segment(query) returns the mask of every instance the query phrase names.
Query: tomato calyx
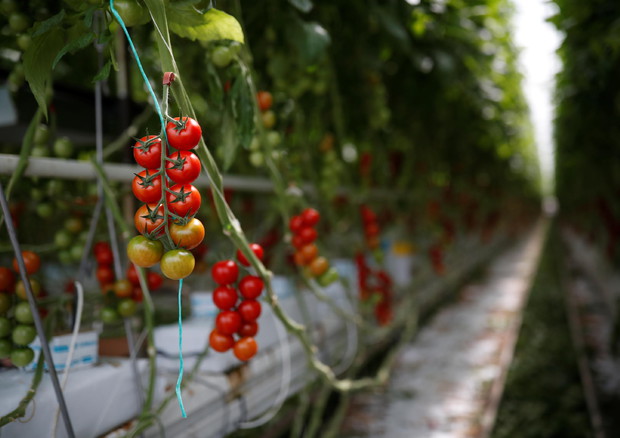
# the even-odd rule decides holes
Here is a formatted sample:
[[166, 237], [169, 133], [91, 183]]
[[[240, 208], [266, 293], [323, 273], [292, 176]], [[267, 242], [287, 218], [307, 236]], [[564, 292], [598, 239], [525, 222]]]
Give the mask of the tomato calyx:
[[133, 174], [140, 180], [138, 184], [143, 187], [148, 187], [153, 186], [156, 179], [160, 177], [160, 172], [157, 172], [150, 174], [147, 171], [145, 176], [141, 176], [138, 172]]
[[185, 187], [183, 186], [182, 186], [180, 191], [174, 191], [170, 189], [165, 190], [174, 196], [174, 199], [169, 202], [174, 203], [181, 202], [185, 202], [186, 200], [192, 193], [191, 191], [185, 191]]
[[144, 153], [148, 152], [149, 148], [154, 144], [161, 142], [160, 137], [153, 135], [148, 135], [139, 139], [134, 137], [135, 143], [132, 147]]
[[167, 167], [167, 169], [182, 170], [187, 160], [185, 157], [182, 157], [180, 151], [177, 154], [177, 158], [173, 158], [166, 157], [166, 161], [174, 164], [171, 165], [173, 166]]
[[176, 131], [180, 131], [185, 130], [189, 121], [189, 117], [185, 116], [182, 116], [177, 118], [168, 117], [168, 121], [173, 124], [174, 124], [174, 128], [172, 128]]

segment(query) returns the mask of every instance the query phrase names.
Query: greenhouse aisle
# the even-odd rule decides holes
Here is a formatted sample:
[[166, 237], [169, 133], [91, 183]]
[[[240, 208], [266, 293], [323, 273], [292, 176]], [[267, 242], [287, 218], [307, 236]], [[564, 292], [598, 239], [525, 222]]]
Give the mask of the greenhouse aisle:
[[355, 396], [344, 426], [343, 437], [375, 437], [404, 438], [414, 437], [437, 438], [488, 437], [498, 405], [506, 373], [511, 360], [521, 321], [521, 315], [540, 256], [547, 228], [546, 223], [541, 222], [517, 244], [498, 257], [482, 277], [463, 288], [454, 304], [444, 307], [420, 332], [415, 341], [402, 351], [397, 361], [391, 381], [383, 391]]

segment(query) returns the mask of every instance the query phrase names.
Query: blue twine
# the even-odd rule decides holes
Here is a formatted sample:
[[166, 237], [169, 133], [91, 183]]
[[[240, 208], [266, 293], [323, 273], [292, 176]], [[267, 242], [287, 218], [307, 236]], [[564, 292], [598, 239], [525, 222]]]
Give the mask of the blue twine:
[[177, 398], [182, 414], [182, 418], [188, 418], [183, 404], [181, 390], [181, 386], [183, 375], [184, 363], [182, 353], [182, 315], [181, 294], [183, 282], [183, 278], [179, 280], [178, 299], [178, 316], [179, 338], [179, 374], [176, 386], [176, 392]]
[[[165, 129], [166, 125], [164, 117], [158, 100], [145, 72], [139, 56], [127, 29], [122, 19], [114, 7], [114, 0], [110, 0], [110, 10], [115, 18], [119, 23], [125, 34], [135, 60], [145, 84], [153, 100], [154, 105], [161, 124], [164, 140], [167, 141]], [[182, 314], [181, 295], [183, 280], [179, 280], [178, 299], [178, 315], [179, 337], [179, 374], [176, 386], [176, 395], [183, 418], [188, 418], [182, 401], [181, 386], [183, 374], [184, 364], [182, 353]]]

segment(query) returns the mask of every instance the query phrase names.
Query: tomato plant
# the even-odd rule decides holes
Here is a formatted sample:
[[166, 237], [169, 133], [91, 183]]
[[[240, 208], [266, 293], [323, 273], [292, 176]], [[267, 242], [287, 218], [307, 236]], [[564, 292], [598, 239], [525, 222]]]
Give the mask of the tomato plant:
[[19, 347], [17, 348], [13, 348], [10, 354], [11, 361], [14, 365], [18, 367], [22, 367], [26, 366], [31, 363], [34, 358], [34, 352], [31, 348], [27, 347]]
[[99, 265], [96, 270], [96, 277], [100, 284], [101, 285], [105, 285], [113, 283], [115, 279], [115, 275], [113, 270], [110, 266], [104, 265]]
[[177, 117], [172, 121], [167, 123], [166, 128], [166, 134], [168, 142], [173, 148], [180, 150], [190, 150], [197, 146], [202, 136], [202, 130], [199, 124], [193, 119], [189, 117]]
[[13, 272], [8, 268], [4, 267], [0, 267], [0, 291], [4, 292], [8, 292], [10, 293], [14, 291], [15, 283], [15, 276]]
[[[27, 300], [26, 288], [21, 280], [16, 283], [15, 292], [18, 297], [23, 300]], [[41, 294], [41, 285], [37, 280], [33, 278], [29, 278], [29, 282], [34, 296], [37, 297]]]
[[133, 285], [129, 280], [125, 279], [118, 279], [114, 284], [114, 292], [117, 297], [122, 298], [127, 298], [131, 296], [133, 291]]
[[21, 345], [27, 345], [31, 343], [35, 339], [37, 334], [34, 326], [30, 325], [23, 324], [19, 324], [13, 329], [12, 334], [12, 340], [14, 344]]

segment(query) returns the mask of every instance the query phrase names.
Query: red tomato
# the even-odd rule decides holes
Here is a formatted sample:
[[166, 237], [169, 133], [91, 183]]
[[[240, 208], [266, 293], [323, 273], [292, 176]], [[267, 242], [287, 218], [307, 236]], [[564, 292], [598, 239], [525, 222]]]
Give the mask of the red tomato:
[[253, 337], [244, 337], [239, 340], [234, 344], [233, 353], [239, 360], [246, 361], [250, 359], [257, 353], [258, 347], [256, 342]]
[[370, 223], [366, 224], [364, 231], [367, 238], [369, 238], [374, 237], [378, 235], [380, 231], [378, 224], [375, 222]]
[[132, 184], [132, 190], [137, 199], [145, 203], [157, 203], [161, 198], [162, 194], [161, 179], [161, 175], [154, 175], [158, 172], [155, 170], [144, 170], [135, 175]]
[[163, 283], [163, 279], [162, 276], [155, 272], [148, 272], [147, 275], [147, 283], [149, 290], [153, 291], [159, 289]]
[[303, 264], [307, 264], [311, 262], [315, 259], [317, 258], [319, 252], [318, 247], [314, 244], [311, 243], [300, 248], [299, 252], [303, 258]]
[[111, 253], [111, 248], [109, 243], [104, 241], [100, 241], [96, 243], [95, 243], [93, 247], [93, 252], [96, 256], [99, 252], [110, 251]]
[[259, 317], [261, 313], [262, 308], [260, 302], [253, 300], [244, 300], [238, 305], [237, 312], [240, 314], [243, 321], [249, 322], [256, 321]]
[[315, 209], [311, 208], [307, 208], [301, 213], [301, 217], [305, 226], [312, 227], [316, 225], [319, 222], [320, 218], [320, 213]]
[[301, 249], [304, 245], [305, 247], [306, 243], [302, 237], [298, 234], [297, 234], [293, 236], [292, 241], [292, 245], [297, 249]]
[[329, 269], [329, 264], [328, 260], [324, 257], [318, 257], [310, 263], [309, 268], [311, 272], [314, 277], [318, 277], [325, 273]]
[[15, 285], [15, 276], [13, 272], [9, 268], [5, 267], [0, 267], [0, 292], [13, 292]]
[[360, 208], [360, 212], [362, 217], [362, 221], [366, 224], [374, 222], [377, 220], [376, 215], [371, 209], [364, 205], [363, 204]]
[[[150, 234], [163, 223], [164, 213], [163, 205], [160, 205], [158, 209], [156, 204], [143, 204], [136, 212], [134, 216], [134, 224], [138, 232], [145, 234]], [[160, 235], [164, 233], [164, 228], [163, 226], [158, 230], [157, 235]]]
[[253, 299], [258, 298], [261, 294], [264, 288], [264, 284], [261, 278], [256, 276], [248, 275], [241, 279], [239, 286], [239, 290], [242, 296], [247, 299]]
[[180, 150], [191, 150], [198, 144], [202, 136], [202, 131], [200, 126], [194, 119], [187, 117], [177, 117], [173, 119], [177, 122], [168, 122], [166, 129], [166, 134], [168, 142], [173, 148]]
[[167, 199], [169, 211], [180, 217], [189, 217], [195, 215], [201, 204], [201, 196], [198, 190], [192, 184], [177, 184], [172, 186], [167, 193]]
[[270, 92], [266, 91], [258, 91], [257, 94], [257, 100], [260, 111], [266, 111], [270, 109], [273, 103], [273, 98]]
[[304, 224], [303, 218], [300, 216], [292, 216], [289, 222], [289, 228], [293, 233], [297, 233], [300, 231]]
[[99, 266], [96, 271], [96, 276], [100, 284], [103, 285], [109, 284], [114, 282], [115, 277], [114, 272], [110, 266]]
[[141, 138], [133, 145], [133, 152], [134, 158], [138, 165], [147, 169], [159, 169], [161, 166], [161, 141], [159, 137], [154, 135], [150, 135]]
[[238, 298], [236, 290], [232, 287], [228, 286], [219, 286], [213, 291], [212, 296], [213, 301], [216, 306], [217, 307], [222, 310], [229, 310], [233, 308], [236, 304]]
[[141, 303], [143, 300], [143, 289], [142, 291], [141, 287], [134, 287], [131, 298], [138, 303]]
[[300, 230], [298, 235], [305, 244], [309, 244], [313, 242], [318, 237], [318, 233], [317, 232], [314, 228], [310, 227], [305, 227]]
[[214, 329], [210, 334], [209, 339], [209, 343], [212, 349], [216, 351], [221, 353], [225, 352], [229, 350], [234, 346], [235, 342], [233, 336], [220, 333]]
[[129, 281], [135, 286], [140, 286], [139, 278], [138, 273], [133, 263], [130, 263], [127, 272], [126, 276]]
[[239, 271], [237, 264], [232, 260], [223, 260], [225, 261], [220, 261], [214, 264], [211, 271], [213, 280], [220, 285], [229, 285], [235, 283], [238, 277]]
[[258, 323], [255, 321], [247, 322], [249, 321], [243, 321], [241, 327], [237, 333], [239, 336], [244, 337], [251, 337], [255, 336], [258, 332], [259, 326], [258, 328]]
[[166, 162], [166, 173], [169, 178], [176, 183], [181, 184], [186, 184], [191, 183], [199, 177], [201, 169], [201, 163], [197, 155], [191, 151], [181, 150], [168, 155]]
[[217, 316], [215, 323], [216, 329], [219, 333], [227, 335], [232, 335], [240, 329], [242, 322], [241, 316], [238, 312], [230, 310], [220, 312]]
[[98, 265], [103, 265], [107, 266], [112, 265], [113, 261], [113, 253], [109, 245], [104, 246], [106, 247], [101, 247], [94, 252], [96, 261]]
[[[23, 258], [26, 271], [29, 274], [34, 274], [39, 270], [40, 266], [40, 260], [39, 256], [35, 253], [31, 251], [22, 251], [22, 258]], [[19, 268], [17, 264], [17, 260], [13, 257], [13, 267], [16, 272], [19, 272]]]
[[[262, 247], [258, 244], [256, 243], [251, 243], [249, 246], [252, 251], [256, 256], [258, 259], [262, 261], [264, 256], [264, 251]], [[251, 264], [249, 262], [240, 250], [237, 250], [237, 258], [239, 262], [240, 263], [244, 266], [248, 267]]]

